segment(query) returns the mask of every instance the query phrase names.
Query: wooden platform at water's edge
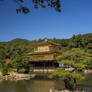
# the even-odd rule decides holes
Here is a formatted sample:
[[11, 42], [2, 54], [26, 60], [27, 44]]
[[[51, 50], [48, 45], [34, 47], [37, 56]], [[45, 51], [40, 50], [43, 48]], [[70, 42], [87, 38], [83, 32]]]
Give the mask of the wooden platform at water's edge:
[[43, 73], [48, 74], [46, 73], [51, 73], [55, 70], [53, 69], [35, 69], [34, 68], [33, 73], [38, 73], [45, 74]]

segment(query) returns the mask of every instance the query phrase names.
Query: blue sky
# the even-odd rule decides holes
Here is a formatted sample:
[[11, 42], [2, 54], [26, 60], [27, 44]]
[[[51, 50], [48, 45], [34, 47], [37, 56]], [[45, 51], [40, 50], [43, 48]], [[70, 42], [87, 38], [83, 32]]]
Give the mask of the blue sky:
[[[17, 38], [21, 38], [31, 40], [47, 37], [50, 38], [55, 38], [53, 37], [60, 38], [68, 38], [72, 37], [73, 34], [79, 34], [92, 33], [92, 0], [61, 0], [62, 6], [62, 12], [60, 13], [56, 12], [55, 10], [50, 8], [42, 9], [32, 9], [31, 13], [27, 14], [28, 15], [20, 14], [16, 14], [16, 8], [17, 8], [16, 4], [12, 2], [14, 0], [6, 0], [2, 3], [0, 3], [0, 41], [8, 41]], [[25, 3], [29, 6], [31, 4], [28, 4], [29, 2]]]

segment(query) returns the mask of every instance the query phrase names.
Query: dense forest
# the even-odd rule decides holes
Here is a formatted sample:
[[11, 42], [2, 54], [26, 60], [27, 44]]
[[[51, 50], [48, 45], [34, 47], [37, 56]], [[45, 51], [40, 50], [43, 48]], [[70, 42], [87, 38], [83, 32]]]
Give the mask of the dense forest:
[[[16, 68], [18, 72], [22, 67], [25, 68], [29, 69], [27, 68], [30, 67], [27, 63], [28, 63], [28, 59], [29, 58], [25, 57], [26, 53], [31, 52], [33, 52], [33, 44], [41, 42], [43, 42], [45, 38], [44, 39], [32, 40], [31, 41], [24, 39], [22, 39], [18, 38], [7, 42], [0, 42], [0, 67], [3, 74], [3, 75], [7, 74], [8, 71], [12, 71], [11, 70]], [[91, 58], [92, 56], [92, 33], [87, 33], [89, 34], [82, 34], [84, 35], [78, 34], [80, 35], [74, 35], [70, 38], [68, 39], [56, 39], [58, 38], [49, 39], [49, 41], [57, 43], [61, 45], [58, 49], [59, 51], [63, 53], [64, 52], [72, 49], [73, 48], [79, 48], [90, 54]], [[91, 63], [90, 65], [92, 65]]]

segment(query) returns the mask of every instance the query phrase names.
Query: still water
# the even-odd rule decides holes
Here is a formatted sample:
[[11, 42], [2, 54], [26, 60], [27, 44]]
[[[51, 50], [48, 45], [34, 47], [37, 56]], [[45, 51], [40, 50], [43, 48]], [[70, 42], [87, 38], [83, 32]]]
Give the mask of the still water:
[[[41, 79], [35, 79], [26, 81], [25, 80], [21, 81], [1, 81], [0, 84], [0, 92], [48, 92], [49, 88], [53, 87], [58, 88], [64, 87], [64, 85], [62, 81], [63, 80], [55, 80]], [[90, 75], [86, 75], [86, 78], [84, 80], [80, 81], [79, 86], [82, 88], [84, 88], [88, 91], [86, 92], [92, 92], [92, 74], [88, 74]]]

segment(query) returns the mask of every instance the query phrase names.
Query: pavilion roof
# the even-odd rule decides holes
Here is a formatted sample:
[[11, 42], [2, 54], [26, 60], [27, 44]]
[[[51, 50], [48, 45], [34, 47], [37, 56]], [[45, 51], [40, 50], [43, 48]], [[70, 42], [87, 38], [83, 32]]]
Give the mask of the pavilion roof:
[[44, 52], [36, 52], [26, 54], [28, 55], [38, 55], [49, 54], [55, 53], [59, 53], [61, 52], [53, 51], [48, 51]]
[[48, 41], [44, 41], [44, 42], [33, 44], [36, 46], [41, 46], [50, 44], [55, 46], [59, 46], [61, 45], [53, 42]]

